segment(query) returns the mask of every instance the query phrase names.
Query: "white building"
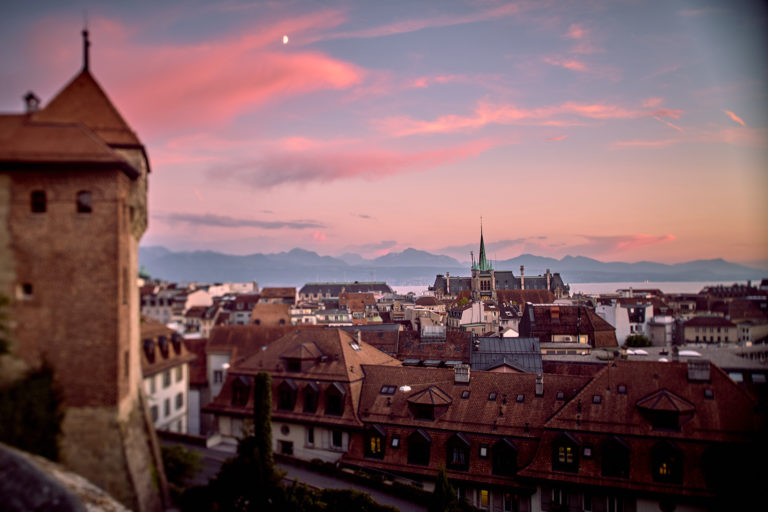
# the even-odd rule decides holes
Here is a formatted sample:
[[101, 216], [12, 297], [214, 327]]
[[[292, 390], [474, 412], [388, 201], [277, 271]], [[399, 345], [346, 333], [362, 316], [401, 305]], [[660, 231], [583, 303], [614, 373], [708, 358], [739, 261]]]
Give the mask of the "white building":
[[144, 391], [148, 400], [152, 420], [157, 429], [183, 433], [187, 433], [189, 378], [189, 363], [196, 357], [189, 353], [184, 346], [181, 335], [159, 323], [150, 319], [145, 319], [141, 324], [142, 352], [141, 360]]

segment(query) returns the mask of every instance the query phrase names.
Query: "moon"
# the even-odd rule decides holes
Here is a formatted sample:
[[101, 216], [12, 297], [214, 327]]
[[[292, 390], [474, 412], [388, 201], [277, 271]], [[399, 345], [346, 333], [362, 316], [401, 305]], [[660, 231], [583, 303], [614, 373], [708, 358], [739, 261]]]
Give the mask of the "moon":
[[289, 37], [286, 35], [284, 35], [282, 39], [282, 43], [285, 44], [287, 44], [289, 41]]

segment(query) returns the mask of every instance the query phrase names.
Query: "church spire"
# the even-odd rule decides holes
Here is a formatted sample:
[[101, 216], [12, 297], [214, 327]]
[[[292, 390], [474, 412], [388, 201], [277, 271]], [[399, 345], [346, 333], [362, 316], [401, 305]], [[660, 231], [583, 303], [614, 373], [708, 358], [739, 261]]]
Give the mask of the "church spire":
[[89, 52], [90, 42], [88, 36], [89, 34], [87, 28], [82, 31], [83, 43], [83, 70], [88, 72], [89, 68]]
[[482, 224], [482, 217], [481, 219], [481, 230], [480, 251], [479, 256], [478, 267], [480, 271], [487, 271], [491, 268], [487, 261], [484, 243]]

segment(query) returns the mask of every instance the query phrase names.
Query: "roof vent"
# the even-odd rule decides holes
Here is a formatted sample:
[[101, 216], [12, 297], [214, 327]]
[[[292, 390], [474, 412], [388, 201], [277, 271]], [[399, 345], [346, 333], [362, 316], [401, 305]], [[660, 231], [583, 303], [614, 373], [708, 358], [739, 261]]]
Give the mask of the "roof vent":
[[470, 380], [470, 366], [467, 364], [459, 364], [454, 367], [455, 380], [453, 381], [456, 383], [463, 383], [468, 384]]
[[536, 375], [535, 391], [535, 395], [538, 396], [542, 396], [544, 392], [543, 385], [543, 374], [540, 373]]
[[706, 382], [710, 381], [710, 362], [707, 360], [687, 360], [687, 372], [689, 381], [702, 381]]
[[38, 111], [40, 107], [40, 99], [31, 90], [23, 97], [25, 104], [25, 110], [27, 114], [32, 113]]

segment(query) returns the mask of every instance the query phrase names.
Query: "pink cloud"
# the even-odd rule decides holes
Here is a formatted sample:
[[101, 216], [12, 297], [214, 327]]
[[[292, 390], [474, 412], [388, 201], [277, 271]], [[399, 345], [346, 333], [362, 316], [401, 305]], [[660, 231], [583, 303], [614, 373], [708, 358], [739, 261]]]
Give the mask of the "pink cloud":
[[[357, 66], [317, 51], [304, 51], [291, 45], [281, 45], [282, 34], [292, 34], [294, 39], [306, 33], [337, 26], [345, 20], [337, 12], [323, 11], [293, 17], [283, 21], [253, 25], [221, 38], [189, 43], [145, 43], [136, 27], [100, 17], [92, 21], [91, 38], [99, 46], [92, 59], [92, 65], [127, 119], [141, 134], [158, 135], [174, 130], [199, 129], [222, 125], [243, 114], [288, 97], [319, 91], [349, 89], [362, 83], [366, 77], [366, 71]], [[51, 43], [62, 37], [50, 20], [42, 20], [36, 30], [35, 58], [54, 67], [58, 61], [71, 61], [77, 49], [74, 45], [59, 56], [49, 49], [63, 46]]]
[[729, 110], [723, 110], [723, 112], [735, 122], [741, 125], [742, 126], [746, 126], [746, 123], [737, 115], [733, 112]]
[[574, 71], [584, 72], [589, 71], [585, 63], [574, 59], [545, 57], [544, 61], [551, 65], [556, 66], [562, 67], [569, 70]]
[[560, 252], [589, 255], [611, 255], [618, 252], [634, 251], [641, 248], [669, 243], [677, 239], [673, 234], [662, 235], [630, 234], [628, 235], [615, 235], [611, 236], [589, 235], [578, 235], [586, 241], [564, 247]]
[[499, 145], [499, 141], [487, 139], [480, 139], [456, 146], [421, 151], [407, 152], [370, 148], [348, 148], [329, 151], [325, 147], [306, 151], [269, 151], [257, 159], [244, 160], [234, 164], [218, 166], [208, 173], [217, 178], [228, 177], [250, 185], [262, 188], [268, 188], [290, 183], [330, 182], [345, 179], [359, 178], [374, 180], [388, 176], [417, 170], [423, 171], [448, 163], [464, 160], [475, 156]]
[[318, 39], [375, 38], [418, 31], [428, 28], [444, 27], [492, 20], [517, 14], [522, 10], [517, 3], [506, 3], [499, 6], [470, 13], [456, 15], [452, 14], [440, 15], [427, 18], [402, 20], [394, 23], [359, 30], [333, 33], [322, 36]]
[[550, 141], [560, 141], [565, 139], [569, 136], [567, 135], [561, 135], [563, 136], [551, 137], [550, 137], [545, 140]]
[[617, 141], [613, 145], [616, 147], [635, 147], [654, 148], [665, 147], [679, 143], [684, 141], [684, 139], [678, 138], [671, 138], [673, 139], [646, 140]]
[[415, 120], [406, 116], [395, 116], [376, 121], [380, 130], [393, 136], [404, 136], [416, 134], [445, 133], [476, 129], [491, 124], [518, 124], [560, 126], [573, 126], [574, 121], [563, 117], [573, 116], [597, 120], [630, 119], [649, 117], [660, 119], [671, 118], [677, 119], [682, 114], [682, 110], [660, 109], [655, 110], [637, 109], [630, 109], [617, 105], [596, 103], [592, 104], [569, 102], [558, 105], [531, 109], [521, 108], [511, 104], [497, 104], [486, 102], [479, 102], [472, 115], [462, 116], [452, 114], [441, 116], [432, 121]]
[[589, 31], [585, 29], [579, 24], [570, 24], [568, 31], [563, 37], [571, 39], [582, 39], [586, 37], [589, 33]]
[[663, 102], [663, 98], [657, 97], [650, 97], [652, 98], [648, 98], [642, 102], [642, 107], [645, 108], [655, 108], [660, 106]]

